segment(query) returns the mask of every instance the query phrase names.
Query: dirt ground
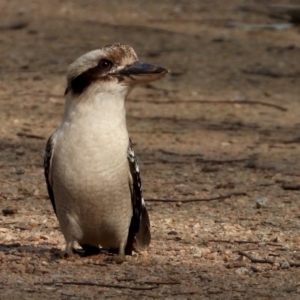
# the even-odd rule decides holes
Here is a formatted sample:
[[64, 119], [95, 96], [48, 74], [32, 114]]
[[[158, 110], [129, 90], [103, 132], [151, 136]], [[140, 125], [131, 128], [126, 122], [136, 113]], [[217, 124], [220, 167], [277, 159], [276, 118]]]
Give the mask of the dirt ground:
[[[272, 4], [300, 4], [300, 1], [248, 0], [178, 1], [174, 0], [154, 1], [81, 1], [53, 0], [46, 1], [0, 0], [0, 195], [1, 203], [0, 230], [0, 299], [243, 299], [300, 299], [300, 191], [300, 99], [299, 68], [300, 54], [299, 27], [293, 26], [284, 30], [257, 27], [258, 24], [282, 24], [287, 22], [287, 15], [274, 16]], [[46, 140], [60, 123], [64, 105], [65, 74], [68, 64], [86, 52], [116, 42], [127, 43], [134, 48], [142, 61], [153, 62], [171, 70], [171, 74], [160, 81], [135, 88], [127, 102], [128, 128], [139, 158], [145, 197], [148, 204], [152, 227], [152, 243], [148, 252], [130, 257], [121, 266], [106, 262], [107, 255], [61, 259], [57, 254], [66, 246], [47, 195], [43, 174], [43, 153]]]

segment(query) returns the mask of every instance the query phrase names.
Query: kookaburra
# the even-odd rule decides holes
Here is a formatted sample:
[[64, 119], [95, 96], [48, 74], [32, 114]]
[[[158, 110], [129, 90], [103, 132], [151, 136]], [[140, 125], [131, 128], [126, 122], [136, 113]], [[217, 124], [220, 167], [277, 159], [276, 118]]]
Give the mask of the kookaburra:
[[67, 86], [65, 94], [65, 110], [62, 123], [50, 137], [47, 143], [44, 162], [45, 174], [48, 192], [66, 242], [65, 254], [69, 255], [73, 253], [74, 242], [78, 242], [85, 251], [92, 253], [98, 251], [100, 246], [105, 249], [109, 249], [118, 253], [117, 259], [124, 260], [125, 255], [131, 255], [133, 248], [144, 249], [148, 247], [151, 239], [149, 218], [143, 198], [139, 169], [126, 126], [125, 107], [125, 99], [133, 87], [137, 84], [153, 81], [161, 78], [168, 73], [166, 69], [139, 61], [135, 52], [130, 46], [123, 44], [114, 44], [87, 53], [77, 59], [68, 67]]

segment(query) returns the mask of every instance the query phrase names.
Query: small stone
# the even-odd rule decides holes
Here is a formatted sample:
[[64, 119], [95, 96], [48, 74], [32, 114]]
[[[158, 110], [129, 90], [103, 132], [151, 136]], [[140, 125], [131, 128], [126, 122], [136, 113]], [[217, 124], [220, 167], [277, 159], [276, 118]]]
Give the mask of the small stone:
[[21, 156], [25, 154], [25, 151], [22, 149], [17, 149], [15, 153], [17, 153], [15, 154]]
[[300, 237], [294, 237], [293, 240], [294, 243], [300, 244]]
[[275, 243], [280, 243], [281, 241], [282, 240], [278, 237], [276, 237], [271, 240], [271, 241]]
[[297, 292], [297, 285], [295, 286], [291, 286], [284, 288], [284, 290], [283, 291], [287, 293]]
[[257, 208], [259, 209], [267, 206], [268, 198], [266, 197], [259, 197], [261, 198], [257, 198], [256, 201], [256, 208]]
[[193, 225], [193, 229], [196, 230], [198, 230], [200, 228], [200, 224], [198, 223], [197, 223]]
[[223, 255], [223, 260], [224, 262], [228, 262], [230, 259], [230, 257], [226, 255]]
[[240, 275], [245, 275], [249, 273], [249, 272], [248, 268], [244, 267], [241, 267], [235, 270], [235, 272], [236, 274], [242, 276]]
[[[232, 254], [232, 251], [229, 249], [225, 249], [224, 252], [225, 255], [229, 255], [228, 256]], [[208, 250], [209, 250], [209, 249], [208, 248]]]
[[280, 264], [281, 269], [289, 269], [290, 268], [290, 264], [287, 262], [283, 262], [282, 264], [281, 262], [281, 266]]
[[28, 239], [31, 241], [40, 241], [40, 236], [39, 235], [35, 235], [33, 236], [32, 236]]
[[21, 175], [25, 173], [25, 170], [21, 168], [17, 168], [15, 172], [16, 172], [17, 175]]
[[200, 248], [203, 258], [204, 257], [211, 253], [211, 250], [208, 248]]
[[173, 230], [169, 232], [168, 231], [168, 235], [175, 235], [179, 234], [175, 231]]
[[25, 265], [25, 273], [32, 274], [33, 274], [35, 270], [34, 266], [32, 266], [32, 265], [28, 263], [28, 264]]
[[298, 253], [294, 253], [293, 256], [294, 259], [299, 260], [300, 260], [300, 254]]
[[206, 172], [207, 173], [212, 172], [216, 172], [220, 169], [216, 166], [205, 166], [202, 168], [202, 172]]
[[201, 257], [202, 255], [202, 253], [201, 249], [195, 246], [191, 246], [190, 249], [191, 255], [192, 253], [194, 257]]
[[0, 228], [0, 232], [2, 233], [6, 233], [8, 230], [8, 228]]
[[37, 222], [34, 220], [30, 220], [29, 225], [32, 227], [37, 227], [38, 226], [38, 222]]
[[215, 261], [217, 258], [218, 253], [216, 252], [212, 252], [214, 253], [209, 253], [204, 257], [212, 261]]
[[7, 208], [2, 210], [3, 215], [7, 216], [8, 215], [12, 215], [17, 213], [18, 211], [17, 209], [11, 208]]
[[166, 218], [168, 219], [164, 219], [164, 222], [167, 224], [169, 224], [173, 222], [173, 219], [171, 218]]

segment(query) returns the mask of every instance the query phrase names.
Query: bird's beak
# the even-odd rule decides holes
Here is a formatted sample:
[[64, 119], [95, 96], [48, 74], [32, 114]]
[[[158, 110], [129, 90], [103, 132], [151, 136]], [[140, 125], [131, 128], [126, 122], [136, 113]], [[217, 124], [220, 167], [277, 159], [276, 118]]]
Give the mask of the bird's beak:
[[133, 84], [149, 82], [157, 80], [165, 76], [169, 71], [161, 67], [154, 65], [137, 61], [135, 63], [122, 69], [117, 73], [111, 75], [117, 76], [121, 82], [123, 82]]

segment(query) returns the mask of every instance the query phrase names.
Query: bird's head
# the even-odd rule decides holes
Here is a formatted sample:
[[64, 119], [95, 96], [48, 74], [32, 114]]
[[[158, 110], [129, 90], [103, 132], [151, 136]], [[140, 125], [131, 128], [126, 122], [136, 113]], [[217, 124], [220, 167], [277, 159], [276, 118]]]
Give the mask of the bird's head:
[[166, 75], [169, 71], [161, 67], [139, 61], [135, 52], [130, 46], [123, 44], [112, 44], [104, 47], [100, 49], [89, 52], [80, 57], [69, 66], [68, 71], [67, 80], [68, 84], [66, 93], [70, 92], [74, 95], [79, 95], [87, 89], [93, 86], [99, 90], [108, 93], [115, 93], [118, 91], [130, 90], [132, 86], [141, 83], [154, 81], [161, 78]]

